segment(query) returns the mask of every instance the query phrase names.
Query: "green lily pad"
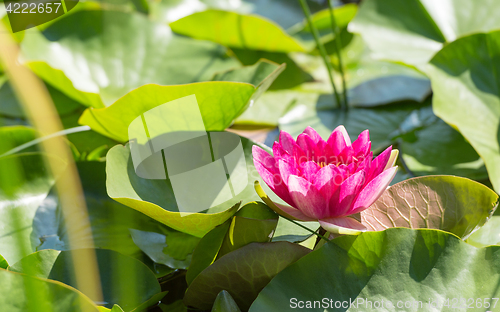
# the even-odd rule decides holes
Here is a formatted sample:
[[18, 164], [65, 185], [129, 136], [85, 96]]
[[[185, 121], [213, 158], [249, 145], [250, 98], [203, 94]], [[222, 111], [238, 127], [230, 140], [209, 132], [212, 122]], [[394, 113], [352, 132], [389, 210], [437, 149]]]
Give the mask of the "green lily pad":
[[[454, 235], [438, 230], [416, 230], [395, 228], [380, 232], [366, 232], [356, 236], [343, 236], [335, 239], [309, 254], [279, 273], [261, 292], [250, 308], [249, 312], [295, 311], [300, 304], [309, 311], [338, 311], [338, 307], [345, 302], [343, 310], [369, 311], [371, 306], [376, 310], [381, 309], [382, 299], [384, 311], [454, 311], [459, 304], [475, 306], [477, 297], [485, 311], [487, 306], [492, 312], [498, 309], [496, 298], [500, 296], [498, 285], [500, 281], [500, 247], [476, 248], [463, 242]], [[419, 306], [403, 307], [406, 301]], [[313, 306], [315, 301], [319, 301], [320, 305]], [[445, 305], [448, 297], [448, 306]]]
[[54, 281], [41, 279], [27, 275], [8, 271], [0, 269], [0, 288], [4, 290], [0, 294], [0, 306], [5, 310], [11, 312], [40, 311], [57, 311], [80, 312], [99, 312], [97, 306], [87, 297], [80, 292], [73, 288], [64, 284]]
[[370, 230], [378, 231], [393, 227], [404, 227], [416, 229], [420, 228], [439, 229], [452, 233], [464, 240], [486, 223], [498, 206], [498, 195], [487, 187], [477, 182], [464, 178], [452, 176], [427, 176], [407, 180], [393, 185], [369, 208], [361, 212], [361, 222]]
[[[115, 303], [127, 311], [131, 310], [154, 295], [160, 292], [160, 287], [153, 273], [142, 263], [132, 258], [111, 250], [101, 249], [95, 249], [99, 269], [104, 301], [106, 307], [111, 308]], [[71, 253], [74, 253], [77, 257], [80, 250], [66, 251], [43, 250], [25, 257], [13, 265], [9, 267], [9, 270], [16, 272], [24, 273], [35, 277], [56, 280], [74, 287], [75, 283], [73, 269], [71, 259]]]
[[[107, 190], [110, 197], [123, 204], [139, 211], [164, 224], [174, 229], [199, 237], [201, 237], [217, 225], [222, 223], [233, 215], [239, 207], [238, 198], [210, 209], [207, 213], [183, 213], [179, 212], [171, 184], [169, 180], [152, 180], [140, 178], [134, 171], [128, 145], [126, 146], [117, 145], [108, 152], [107, 159]], [[212, 211], [221, 211], [216, 213], [209, 213]]]
[[487, 223], [474, 233], [467, 239], [467, 243], [477, 247], [484, 247], [492, 245], [500, 245], [500, 216], [495, 215], [490, 218]]
[[194, 40], [173, 34], [168, 26], [152, 22], [140, 14], [97, 10], [80, 10], [52, 24], [41, 33], [34, 30], [23, 40], [22, 50], [28, 64], [34, 72], [48, 83], [60, 90], [70, 97], [88, 106], [100, 108], [111, 104], [132, 90], [145, 84], [154, 83], [163, 85], [182, 84], [210, 80], [215, 72], [229, 69], [239, 65], [235, 59], [227, 56], [225, 48], [210, 42]]
[[224, 290], [222, 290], [217, 296], [212, 309], [211, 312], [241, 312], [241, 311], [234, 300], [228, 292]]
[[286, 242], [277, 242], [273, 243], [252, 243], [223, 256], [199, 274], [192, 282], [188, 288], [184, 297], [184, 302], [186, 305], [205, 310], [211, 309], [219, 292], [225, 289], [232, 296], [239, 307], [244, 310], [247, 310], [251, 303], [256, 297], [262, 288], [279, 272], [308, 253], [310, 250], [304, 247], [294, 244]]
[[429, 61], [435, 53], [439, 51], [444, 45], [468, 34], [479, 32], [484, 32], [500, 28], [500, 21], [494, 17], [500, 13], [499, 1], [491, 0], [470, 1], [464, 0], [455, 0], [446, 2], [422, 0], [411, 0], [403, 2], [396, 0], [369, 0], [362, 3], [356, 16], [349, 26], [350, 31], [361, 34], [376, 58], [402, 62], [414, 65], [422, 65]]
[[301, 43], [297, 41], [289, 35], [278, 25], [273, 22], [256, 15], [248, 15], [227, 11], [209, 9], [205, 11], [192, 14], [176, 21], [170, 24], [173, 31], [179, 34], [188, 36], [197, 39], [209, 40], [223, 45], [229, 47], [276, 52], [290, 52], [295, 51], [304, 52], [305, 50]]
[[412, 112], [401, 124], [398, 130], [394, 133], [396, 138], [396, 147], [400, 150], [400, 154], [407, 166], [413, 174], [419, 176], [439, 174], [445, 174], [462, 176], [481, 181], [487, 179], [488, 175], [483, 161], [471, 145], [458, 131], [448, 125], [441, 119], [435, 116], [430, 105], [419, 110]]
[[426, 71], [431, 79], [434, 94], [433, 101], [433, 108], [436, 114], [449, 124], [460, 131], [475, 149], [484, 161], [492, 184], [497, 193], [500, 189], [500, 144], [498, 140], [498, 131], [500, 124], [500, 96], [498, 92], [498, 71], [500, 52], [500, 32], [496, 31], [486, 34], [478, 34], [462, 38], [446, 46], [432, 59]]

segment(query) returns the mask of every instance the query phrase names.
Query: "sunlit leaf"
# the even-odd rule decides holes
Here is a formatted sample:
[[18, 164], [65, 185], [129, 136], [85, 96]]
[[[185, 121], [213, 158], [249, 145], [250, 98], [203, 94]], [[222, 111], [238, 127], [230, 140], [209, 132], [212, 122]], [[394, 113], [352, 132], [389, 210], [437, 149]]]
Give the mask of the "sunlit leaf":
[[[398, 302], [415, 302], [418, 306], [411, 306], [408, 311], [429, 310], [453, 311], [442, 305], [447, 298], [466, 298], [498, 298], [500, 294], [498, 286], [500, 279], [500, 247], [492, 247], [479, 249], [463, 242], [454, 235], [439, 230], [416, 230], [396, 228], [380, 232], [365, 232], [358, 236], [344, 236], [337, 238], [293, 264], [281, 272], [264, 288], [250, 308], [250, 312], [295, 311], [299, 300], [306, 308], [306, 301], [309, 301], [308, 311], [339, 311], [335, 306], [336, 301], [342, 304], [345, 300], [350, 310], [369, 311], [370, 305], [367, 300], [371, 301], [372, 308], [377, 300], [379, 305], [384, 300], [384, 311], [402, 311], [401, 306], [397, 307]], [[327, 304], [313, 307], [314, 301], [320, 301], [327, 297]], [[492, 309], [494, 300], [489, 299]], [[354, 301], [357, 305], [349, 306]], [[330, 306], [330, 298], [334, 306]]]
[[227, 56], [224, 48], [213, 43], [194, 40], [173, 34], [168, 26], [154, 23], [139, 14], [97, 10], [81, 10], [54, 23], [44, 30], [42, 34], [34, 30], [23, 40], [22, 49], [27, 62], [33, 71], [48, 83], [59, 89], [70, 97], [88, 106], [95, 107], [108, 106], [130, 91], [145, 84], [154, 83], [165, 85], [179, 84], [210, 80], [215, 72], [238, 66], [238, 62], [233, 58]]
[[216, 10], [211, 9], [201, 12], [195, 13], [169, 24], [174, 32], [197, 39], [209, 40], [229, 47], [250, 49], [274, 52], [280, 52], [305, 51], [303, 46], [289, 35], [280, 27], [271, 21], [255, 15], [246, 15], [228, 11]]

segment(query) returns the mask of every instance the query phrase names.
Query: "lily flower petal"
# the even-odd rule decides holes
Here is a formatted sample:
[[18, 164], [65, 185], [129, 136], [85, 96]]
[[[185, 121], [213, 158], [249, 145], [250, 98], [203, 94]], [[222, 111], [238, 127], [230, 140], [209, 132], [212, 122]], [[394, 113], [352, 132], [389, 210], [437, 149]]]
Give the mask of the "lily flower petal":
[[345, 180], [336, 190], [333, 194], [329, 202], [329, 216], [334, 217], [340, 217], [345, 216], [350, 209], [351, 205], [358, 195], [361, 188], [365, 183], [366, 174], [364, 170], [361, 170], [352, 175]]
[[320, 143], [318, 142], [324, 141], [321, 137], [312, 127], [308, 126], [303, 132], [303, 134], [307, 134], [315, 143], [316, 144]]
[[295, 204], [295, 207], [303, 212], [307, 216], [312, 218], [319, 219], [325, 216], [327, 208], [327, 204], [324, 198], [319, 191], [315, 188], [313, 184], [301, 177], [291, 175], [288, 180], [288, 186], [290, 193], [292, 199]]
[[283, 180], [275, 163], [275, 159], [260, 147], [254, 145], [252, 148], [252, 153], [255, 167], [257, 171], [264, 181], [269, 187], [272, 191], [287, 203], [292, 204], [293, 202], [288, 189]]
[[397, 171], [397, 166], [388, 169], [383, 172], [367, 184], [359, 194], [356, 200], [353, 205], [353, 209], [348, 214], [354, 214], [366, 209], [374, 203], [382, 194], [386, 190], [390, 183], [393, 179]]
[[346, 147], [351, 145], [351, 142], [346, 130], [343, 126], [338, 126], [332, 133], [328, 139], [327, 144], [331, 146], [333, 153], [336, 155], [340, 154]]

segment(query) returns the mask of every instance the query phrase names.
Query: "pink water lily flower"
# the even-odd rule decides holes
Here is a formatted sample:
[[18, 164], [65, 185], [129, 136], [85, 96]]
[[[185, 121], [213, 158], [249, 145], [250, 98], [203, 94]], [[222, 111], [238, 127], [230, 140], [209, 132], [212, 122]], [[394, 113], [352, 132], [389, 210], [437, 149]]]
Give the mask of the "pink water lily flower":
[[374, 159], [368, 130], [363, 131], [352, 144], [348, 134], [343, 126], [338, 126], [325, 142], [313, 128], [308, 127], [298, 136], [296, 142], [289, 133], [281, 131], [278, 142], [273, 145], [273, 157], [258, 146], [253, 147], [254, 164], [259, 174], [272, 191], [290, 206], [270, 202], [279, 213], [295, 220], [308, 221], [318, 221], [324, 229], [332, 233], [351, 233], [367, 230], [362, 224], [353, 218], [353, 215], [365, 210], [379, 198], [389, 185], [396, 173], [397, 168], [394, 164], [397, 157], [397, 151], [389, 147]]

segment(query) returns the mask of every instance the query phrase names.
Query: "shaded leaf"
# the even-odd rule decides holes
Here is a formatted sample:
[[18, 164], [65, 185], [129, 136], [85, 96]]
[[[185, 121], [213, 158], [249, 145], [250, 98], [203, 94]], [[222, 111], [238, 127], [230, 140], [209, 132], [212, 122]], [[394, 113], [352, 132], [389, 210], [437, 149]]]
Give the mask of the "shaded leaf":
[[228, 292], [224, 290], [222, 290], [217, 296], [213, 306], [211, 312], [241, 312], [241, 311], [234, 300]]
[[222, 244], [231, 224], [232, 220], [227, 220], [227, 221], [219, 225], [206, 234], [199, 242], [194, 251], [192, 256], [192, 260], [186, 274], [186, 279], [188, 286], [192, 282], [195, 277], [215, 261]]
[[188, 289], [184, 298], [184, 304], [200, 309], [210, 309], [220, 291], [225, 290], [232, 296], [237, 304], [241, 309], [246, 310], [264, 286], [279, 272], [289, 265], [308, 253], [310, 250], [304, 247], [286, 242], [278, 242], [274, 243], [253, 243], [232, 252], [220, 258], [196, 277], [192, 282]]
[[134, 308], [135, 309], [131, 311], [133, 312], [141, 312], [147, 309], [156, 305], [166, 296], [168, 292], [166, 291], [159, 293], [154, 295], [149, 299], [140, 305]]

